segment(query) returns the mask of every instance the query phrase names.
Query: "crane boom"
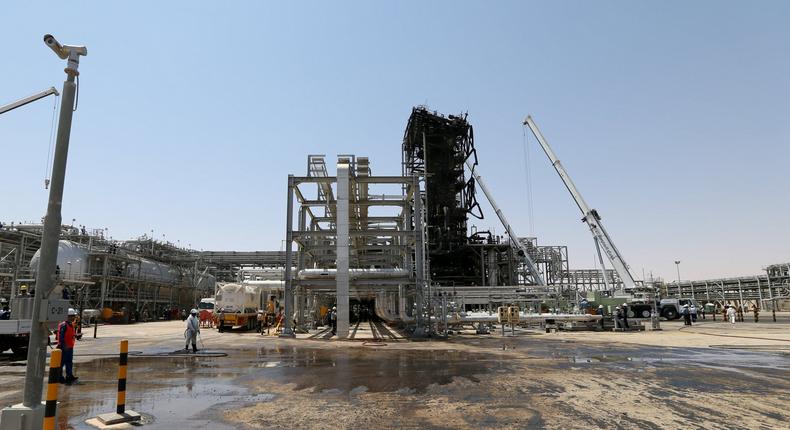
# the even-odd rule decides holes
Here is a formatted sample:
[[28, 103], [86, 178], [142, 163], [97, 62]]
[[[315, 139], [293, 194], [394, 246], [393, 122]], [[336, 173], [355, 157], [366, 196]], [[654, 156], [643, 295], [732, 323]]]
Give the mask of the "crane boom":
[[546, 286], [539, 272], [537, 266], [528, 253], [526, 248], [521, 244], [515, 232], [496, 203], [494, 199], [474, 165], [467, 159], [466, 163], [470, 170], [475, 180], [482, 190], [495, 212], [507, 232], [511, 242], [520, 252], [523, 256], [528, 269], [532, 276], [535, 283], [539, 286]]
[[610, 261], [614, 269], [622, 281], [625, 288], [632, 288], [636, 287], [636, 283], [620, 253], [609, 236], [601, 222], [601, 218], [596, 210], [589, 207], [578, 190], [565, 169], [541, 133], [531, 116], [527, 116], [523, 122], [524, 125], [528, 126], [536, 138], [576, 203], [583, 215], [582, 221], [586, 222], [594, 238], [603, 250]]
[[35, 101], [45, 97], [53, 94], [57, 96], [60, 94], [54, 87], [50, 87], [50, 88], [38, 93], [24, 98], [0, 107], [0, 114], [2, 114]]

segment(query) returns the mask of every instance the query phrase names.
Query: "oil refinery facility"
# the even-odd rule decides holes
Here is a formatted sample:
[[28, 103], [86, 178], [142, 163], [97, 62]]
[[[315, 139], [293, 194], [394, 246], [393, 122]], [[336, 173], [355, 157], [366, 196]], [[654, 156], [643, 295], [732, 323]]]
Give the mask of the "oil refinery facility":
[[[781, 216], [786, 207], [787, 101], [781, 86], [790, 70], [781, 52], [788, 35], [787, 11], [732, 6], [535, 2], [528, 4], [357, 3], [343, 10], [338, 3], [156, 4], [67, 4], [42, 14], [39, 6], [9, 5], [7, 84], [11, 100], [48, 73], [66, 78], [62, 84], [0, 106], [3, 188], [0, 215], [0, 430], [173, 429], [628, 429], [786, 429], [790, 420], [790, 265]], [[525, 185], [513, 185], [514, 153], [508, 132], [523, 133]], [[552, 204], [539, 215], [553, 218], [534, 232], [532, 174], [541, 175], [538, 201]], [[48, 33], [28, 48], [40, 25], [78, 36], [92, 47], [64, 44]], [[677, 270], [677, 280], [638, 273], [628, 262], [644, 266]], [[681, 281], [681, 258], [698, 277], [724, 273], [749, 275]], [[46, 152], [43, 193], [31, 165]], [[40, 114], [51, 116], [47, 148], [32, 143], [44, 135]], [[83, 218], [130, 233], [118, 240]], [[546, 120], [543, 130], [530, 114], [521, 119], [525, 106]], [[474, 109], [478, 114], [439, 112], [445, 107]], [[599, 194], [581, 194], [597, 182]], [[581, 220], [583, 241], [573, 242]]]

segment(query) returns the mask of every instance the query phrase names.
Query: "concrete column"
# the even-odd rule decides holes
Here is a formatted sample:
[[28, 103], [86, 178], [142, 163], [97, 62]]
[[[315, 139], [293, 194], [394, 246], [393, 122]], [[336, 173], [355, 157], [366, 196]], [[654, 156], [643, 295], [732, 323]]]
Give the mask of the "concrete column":
[[336, 286], [337, 314], [337, 337], [341, 339], [347, 338], [349, 334], [349, 215], [349, 166], [349, 160], [345, 158], [339, 158], [337, 166], [337, 190], [336, 227], [337, 231], [336, 246], [337, 262]]

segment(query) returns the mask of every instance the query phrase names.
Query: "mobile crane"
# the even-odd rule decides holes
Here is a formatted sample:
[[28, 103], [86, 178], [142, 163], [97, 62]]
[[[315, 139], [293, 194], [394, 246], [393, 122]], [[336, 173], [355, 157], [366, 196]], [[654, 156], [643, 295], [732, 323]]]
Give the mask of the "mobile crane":
[[0, 114], [3, 114], [17, 108], [51, 95], [59, 96], [59, 92], [53, 87], [40, 92], [13, 102], [6, 105], [0, 106]]
[[[582, 220], [588, 225], [593, 237], [601, 264], [603, 269], [603, 261], [600, 250], [603, 250], [623, 284], [624, 290], [632, 292], [643, 286], [638, 286], [630, 272], [620, 252], [603, 226], [599, 213], [588, 205], [578, 190], [560, 161], [547, 142], [532, 118], [529, 114], [523, 121], [523, 125], [530, 129], [579, 208], [583, 215]], [[632, 309], [636, 317], [651, 317], [653, 321], [653, 328], [657, 329], [658, 325], [655, 293], [651, 299], [652, 309], [647, 305], [643, 305], [636, 309]], [[607, 285], [609, 281], [606, 277], [604, 268], [604, 279]]]

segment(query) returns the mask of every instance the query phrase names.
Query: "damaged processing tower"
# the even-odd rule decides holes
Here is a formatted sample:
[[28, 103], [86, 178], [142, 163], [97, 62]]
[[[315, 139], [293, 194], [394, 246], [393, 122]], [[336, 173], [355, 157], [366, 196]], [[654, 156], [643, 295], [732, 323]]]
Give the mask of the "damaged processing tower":
[[466, 116], [442, 115], [429, 111], [423, 107], [415, 107], [408, 121], [402, 145], [403, 176], [416, 176], [424, 180], [423, 200], [427, 254], [427, 272], [430, 282], [439, 286], [517, 285], [517, 269], [513, 263], [513, 249], [508, 243], [502, 243], [489, 232], [475, 232], [470, 236], [468, 232], [468, 220], [470, 216], [479, 219], [484, 218], [475, 193], [476, 183], [474, 177], [466, 175], [465, 168], [467, 160], [472, 167], [477, 164], [473, 128], [467, 121]]

